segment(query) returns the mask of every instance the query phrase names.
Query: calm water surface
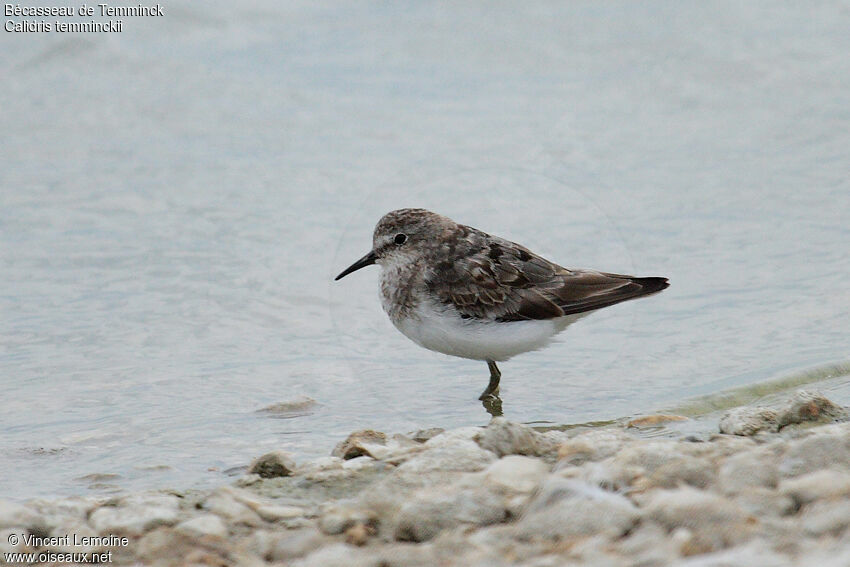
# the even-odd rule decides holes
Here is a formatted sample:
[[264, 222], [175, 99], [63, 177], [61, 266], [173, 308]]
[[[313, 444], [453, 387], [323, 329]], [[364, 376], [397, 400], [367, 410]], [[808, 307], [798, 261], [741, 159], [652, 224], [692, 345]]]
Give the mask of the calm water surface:
[[[376, 267], [332, 283], [332, 277], [368, 250], [373, 225], [386, 210], [419, 205], [524, 244], [563, 265], [669, 277], [673, 285], [661, 295], [607, 309], [572, 326], [552, 347], [502, 364], [505, 415], [513, 420], [559, 424], [609, 419], [670, 407], [690, 398], [849, 360], [850, 270], [850, 11], [845, 3], [728, 6], [578, 2], [535, 5], [475, 3], [462, 6], [409, 4], [211, 3], [169, 2], [163, 19], [129, 19], [122, 34], [4, 34], [0, 41], [0, 115], [0, 382], [4, 393], [0, 424], [0, 498], [92, 494], [149, 487], [199, 487], [224, 482], [228, 471], [271, 449], [291, 450], [300, 460], [325, 454], [353, 429], [367, 427], [392, 432], [487, 423], [476, 396], [487, 383], [486, 365], [424, 351], [396, 332], [379, 308]], [[280, 417], [257, 411], [266, 406], [305, 397], [317, 400], [315, 406]], [[830, 397], [850, 404], [850, 387], [840, 378], [829, 386]]]

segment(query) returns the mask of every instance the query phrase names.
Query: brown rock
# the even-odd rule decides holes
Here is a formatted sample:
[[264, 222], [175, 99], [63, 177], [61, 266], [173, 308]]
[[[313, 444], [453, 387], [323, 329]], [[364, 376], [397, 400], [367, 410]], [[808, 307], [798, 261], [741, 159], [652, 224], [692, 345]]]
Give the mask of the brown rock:
[[372, 430], [360, 430], [349, 435], [347, 439], [337, 444], [332, 452], [332, 456], [340, 457], [347, 460], [362, 456], [367, 456], [378, 459], [382, 457], [386, 451], [380, 448], [385, 448], [387, 441], [387, 437], [385, 433]]

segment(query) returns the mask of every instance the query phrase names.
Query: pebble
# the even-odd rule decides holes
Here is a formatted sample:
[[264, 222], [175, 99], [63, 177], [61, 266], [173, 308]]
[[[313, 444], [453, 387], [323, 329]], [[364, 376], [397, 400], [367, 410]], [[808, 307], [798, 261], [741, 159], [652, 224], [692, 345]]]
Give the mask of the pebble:
[[754, 407], [741, 407], [728, 411], [721, 420], [719, 426], [720, 432], [726, 434], [745, 436], [752, 436], [762, 431], [775, 432], [779, 430], [779, 425], [777, 420], [778, 416], [776, 411], [768, 408]]
[[85, 497], [21, 503], [0, 500], [0, 549], [11, 552], [10, 534], [132, 535], [131, 546], [114, 549], [115, 564], [267, 565], [371, 567], [378, 565], [430, 566], [435, 565], [553, 567], [570, 564], [579, 567], [727, 567], [735, 565], [844, 567], [850, 563], [850, 423], [841, 422], [844, 410], [818, 394], [800, 392], [773, 408], [742, 408], [727, 413], [718, 428], [737, 435], [701, 433], [699, 444], [675, 436], [642, 438], [635, 428], [658, 425], [647, 421], [542, 433], [522, 424], [496, 417], [485, 427], [433, 430], [390, 436], [370, 429], [353, 433], [329, 456], [294, 465], [285, 452], [262, 455], [237, 485], [187, 493], [147, 492], [109, 499]]
[[508, 455], [494, 462], [482, 473], [485, 481], [494, 487], [517, 493], [531, 493], [549, 472], [549, 466], [539, 459], [516, 455]]
[[425, 443], [425, 450], [398, 466], [398, 471], [413, 474], [419, 474], [436, 471], [445, 472], [476, 472], [484, 469], [497, 459], [496, 455], [492, 452], [482, 448], [472, 440], [460, 438], [454, 439], [450, 442], [440, 443], [433, 446], [427, 446], [439, 436]]
[[609, 538], [619, 537], [629, 531], [636, 523], [641, 515], [638, 509], [624, 496], [603, 490], [598, 487], [572, 479], [564, 479], [552, 474], [543, 484], [516, 525], [516, 533], [522, 537], [531, 539], [558, 540], [599, 534]]
[[539, 455], [548, 447], [544, 446], [539, 438], [539, 434], [529, 427], [521, 424], [509, 421], [502, 417], [497, 417], [492, 419], [490, 423], [473, 438], [481, 448], [494, 453], [499, 457], [510, 455]]
[[41, 523], [40, 517], [34, 510], [27, 506], [7, 500], [0, 500], [0, 528], [19, 527], [30, 527]]
[[89, 522], [94, 529], [100, 533], [121, 534], [132, 536], [137, 536], [157, 526], [175, 524], [178, 518], [179, 501], [177, 497], [168, 495], [141, 495], [124, 498], [118, 501], [113, 505], [103, 506], [92, 512], [89, 518]]
[[755, 519], [750, 516], [738, 505], [722, 496], [690, 487], [683, 487], [675, 490], [659, 490], [651, 493], [644, 506], [648, 518], [659, 523], [670, 531], [680, 528], [686, 528], [693, 533], [700, 550], [716, 550], [745, 541], [752, 533]]
[[387, 437], [385, 433], [373, 430], [360, 430], [351, 434], [343, 441], [336, 445], [332, 452], [332, 456], [344, 459], [351, 459], [365, 455], [373, 458], [380, 459], [388, 453], [387, 445]]
[[727, 494], [743, 493], [758, 487], [769, 488], [775, 488], [779, 480], [778, 458], [772, 451], [759, 448], [754, 450], [742, 452], [731, 456], [724, 460], [718, 471], [718, 484], [723, 492]]
[[397, 540], [419, 542], [430, 540], [441, 531], [463, 524], [487, 525], [503, 521], [507, 517], [503, 498], [495, 492], [481, 489], [473, 489], [444, 487], [446, 488], [426, 489], [418, 491], [411, 500], [403, 505], [398, 514], [394, 531], [394, 536]]
[[251, 474], [256, 474], [263, 478], [270, 478], [290, 476], [295, 469], [295, 461], [289, 453], [282, 451], [274, 451], [261, 456], [254, 460], [247, 471]]
[[850, 473], [826, 469], [822, 469], [793, 478], [784, 480], [780, 483], [778, 489], [781, 494], [791, 497], [799, 507], [821, 499], [844, 498], [850, 496]]
[[221, 518], [214, 514], [203, 514], [184, 521], [175, 526], [176, 531], [191, 537], [202, 537], [207, 536], [215, 538], [225, 538], [228, 534], [228, 530], [227, 526]]

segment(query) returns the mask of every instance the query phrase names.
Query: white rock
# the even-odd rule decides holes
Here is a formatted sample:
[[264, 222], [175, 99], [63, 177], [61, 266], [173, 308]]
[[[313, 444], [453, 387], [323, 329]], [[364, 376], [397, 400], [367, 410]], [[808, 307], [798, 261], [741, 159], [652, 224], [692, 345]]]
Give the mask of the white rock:
[[[497, 459], [492, 452], [482, 449], [473, 441], [465, 439], [455, 439], [450, 443], [439, 443], [417, 454], [397, 467], [397, 473], [413, 473], [418, 474], [435, 471], [448, 472], [476, 472], [482, 470]], [[441, 436], [437, 436], [425, 443], [426, 447]]]
[[676, 567], [742, 567], [746, 566], [769, 567], [799, 567], [803, 565], [817, 565], [823, 567], [822, 563], [797, 562], [797, 559], [779, 554], [776, 550], [772, 549], [770, 543], [763, 540], [753, 540], [752, 542], [729, 549], [721, 551], [693, 556], [675, 563]]
[[203, 509], [220, 516], [230, 523], [241, 524], [249, 526], [257, 526], [261, 525], [262, 521], [252, 507], [243, 502], [239, 501], [233, 491], [237, 490], [230, 487], [222, 487], [214, 491], [202, 504]]
[[306, 512], [303, 508], [295, 506], [275, 505], [266, 505], [258, 507], [255, 511], [262, 519], [269, 522], [273, 522], [295, 518], [303, 516]]
[[157, 526], [175, 524], [178, 518], [178, 511], [176, 507], [164, 506], [158, 506], [150, 504], [129, 503], [116, 506], [103, 506], [92, 512], [89, 518], [89, 522], [96, 531], [102, 534], [123, 534], [133, 536], [138, 536]]
[[425, 442], [423, 446], [429, 449], [453, 444], [460, 440], [465, 441], [472, 441], [481, 432], [482, 428], [474, 426], [468, 426], [445, 431], [432, 437]]
[[789, 447], [780, 463], [780, 472], [785, 476], [794, 476], [835, 466], [845, 468], [850, 467], [850, 448], [845, 436], [820, 434], [816, 433], [803, 438], [790, 442]]
[[364, 551], [353, 546], [341, 543], [337, 543], [321, 547], [307, 556], [292, 563], [292, 567], [359, 567], [367, 565], [375, 565], [375, 561], [364, 561]]
[[40, 517], [35, 511], [28, 507], [8, 500], [0, 500], [0, 528], [15, 527], [25, 526], [29, 527], [40, 523]]
[[342, 469], [353, 470], [361, 470], [367, 468], [372, 468], [378, 466], [375, 458], [366, 455], [357, 457], [344, 461], [342, 465]]
[[672, 441], [649, 441], [628, 446], [619, 451], [613, 458], [612, 465], [627, 468], [638, 468], [646, 475], [650, 475], [661, 466], [682, 459], [682, 444]]
[[818, 501], [806, 506], [801, 515], [801, 523], [805, 532], [814, 536], [829, 534], [836, 536], [846, 531], [850, 523], [850, 500], [842, 499], [840, 500], [828, 500]]
[[628, 444], [634, 442], [635, 438], [621, 429], [607, 427], [586, 431], [561, 443], [558, 450], [559, 465], [579, 465], [589, 461], [598, 461], [612, 456]]
[[672, 460], [657, 467], [647, 480], [647, 486], [651, 487], [672, 488], [683, 485], [690, 485], [700, 488], [704, 488], [714, 483], [715, 479], [715, 470], [714, 465], [710, 460], [700, 457], [689, 456]]
[[746, 492], [756, 487], [769, 488], [776, 487], [779, 478], [778, 459], [774, 453], [769, 450], [756, 449], [739, 453], [727, 458], [720, 467], [718, 473], [718, 485], [725, 494], [733, 494]]
[[474, 438], [481, 448], [492, 452], [501, 457], [507, 455], [538, 455], [548, 448], [548, 444], [544, 447], [542, 442], [538, 438], [539, 434], [529, 427], [519, 423], [511, 422], [501, 417], [496, 417], [491, 420], [487, 427], [480, 431]]
[[417, 492], [410, 501], [403, 505], [398, 514], [394, 531], [395, 538], [399, 540], [420, 542], [432, 539], [441, 531], [463, 524], [488, 525], [504, 521], [506, 514], [504, 499], [494, 492], [480, 488], [476, 489], [454, 487], [449, 487], [424, 489]]
[[508, 455], [493, 463], [482, 472], [486, 481], [493, 486], [521, 493], [530, 493], [546, 477], [549, 471], [549, 466], [540, 459], [516, 455]]
[[180, 523], [175, 526], [175, 530], [188, 536], [193, 537], [199, 537], [208, 536], [218, 538], [225, 538], [229, 535], [227, 527], [220, 517], [214, 514], [209, 513], [200, 515]]
[[825, 469], [812, 472], [795, 478], [783, 480], [779, 485], [778, 489], [780, 493], [790, 496], [800, 505], [804, 505], [820, 499], [840, 498], [850, 496], [850, 474], [829, 469]]
[[719, 424], [720, 433], [744, 436], [752, 436], [761, 431], [774, 432], [779, 431], [779, 425], [777, 421], [777, 412], [769, 408], [759, 407], [743, 406], [731, 410], [724, 415]]
[[318, 525], [320, 530], [327, 535], [336, 535], [342, 533], [351, 527], [358, 523], [367, 524], [372, 522], [372, 515], [370, 511], [344, 505], [345, 504], [327, 504], [322, 510]]
[[632, 528], [640, 516], [640, 512], [622, 495], [605, 491], [597, 487], [578, 480], [562, 478], [556, 475], [550, 475], [544, 482], [527, 507], [519, 522], [515, 525], [514, 532], [521, 537], [536, 540], [557, 540], [597, 535], [607, 538], [613, 538], [621, 536]]
[[753, 518], [735, 503], [716, 494], [687, 487], [672, 490], [658, 490], [646, 495], [645, 509], [648, 518], [660, 523], [669, 530], [684, 527], [692, 531], [699, 540], [707, 549], [716, 550], [745, 541], [753, 534]]

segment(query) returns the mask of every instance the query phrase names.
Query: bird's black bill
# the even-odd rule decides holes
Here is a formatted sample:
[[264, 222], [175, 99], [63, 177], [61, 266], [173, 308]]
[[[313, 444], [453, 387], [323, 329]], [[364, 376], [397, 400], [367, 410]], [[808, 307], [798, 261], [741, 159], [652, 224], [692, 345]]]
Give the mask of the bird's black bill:
[[374, 251], [370, 251], [370, 252], [350, 266], [338, 275], [334, 280], [336, 281], [353, 272], [362, 268], [370, 265], [375, 264], [377, 257]]

